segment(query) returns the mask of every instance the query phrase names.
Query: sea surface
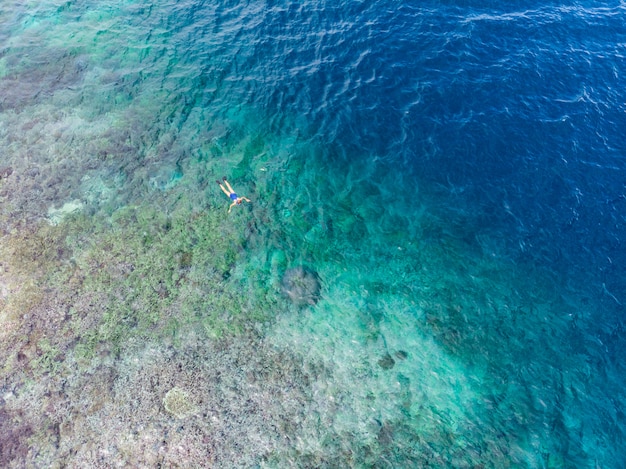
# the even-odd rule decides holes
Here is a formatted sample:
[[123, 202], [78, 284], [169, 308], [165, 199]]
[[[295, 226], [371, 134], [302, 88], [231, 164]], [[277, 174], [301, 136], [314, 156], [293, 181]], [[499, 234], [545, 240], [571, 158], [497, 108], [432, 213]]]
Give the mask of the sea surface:
[[[626, 456], [626, 2], [485, 1], [163, 0], [2, 0], [0, 18], [0, 467], [517, 468], [622, 468]], [[233, 207], [217, 185], [225, 179], [249, 201]]]

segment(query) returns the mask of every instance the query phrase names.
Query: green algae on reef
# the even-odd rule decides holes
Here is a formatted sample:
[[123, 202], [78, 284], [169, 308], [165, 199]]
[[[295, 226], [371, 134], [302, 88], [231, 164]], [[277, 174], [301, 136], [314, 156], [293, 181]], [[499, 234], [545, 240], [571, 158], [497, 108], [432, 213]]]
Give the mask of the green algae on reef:
[[183, 212], [169, 216], [155, 209], [142, 207], [124, 209], [115, 214], [106, 234], [97, 240], [82, 257], [79, 265], [86, 271], [89, 278], [89, 289], [109, 297], [109, 306], [100, 325], [99, 332], [105, 340], [116, 343], [125, 337], [129, 328], [147, 332], [174, 319], [172, 308], [176, 310], [175, 320], [180, 322], [199, 321], [215, 335], [219, 335], [227, 329], [233, 331], [242, 324], [240, 296], [229, 290], [224, 281], [240, 255], [242, 239], [239, 233], [223, 222], [223, 215], [218, 212]]
[[[167, 331], [170, 340], [180, 327], [195, 324], [214, 337], [240, 330], [248, 321], [249, 301], [244, 302], [236, 284], [227, 280], [241, 255], [243, 239], [239, 231], [225, 221], [221, 211], [201, 211], [181, 210], [169, 215], [148, 205], [118, 209], [111, 218], [91, 217], [82, 213], [70, 216], [63, 223], [53, 226], [43, 222], [24, 233], [18, 230], [5, 238], [2, 246], [5, 272], [15, 283], [9, 287], [10, 292], [4, 300], [3, 322], [14, 323], [15, 329], [30, 327], [28, 342], [40, 334], [43, 340], [48, 335], [46, 331], [54, 322], [50, 322], [50, 311], [59, 310], [59, 328], [64, 329], [65, 344], [54, 344], [59, 338], [49, 338], [47, 348], [54, 346], [65, 350], [70, 345], [84, 357], [92, 356], [101, 345], [117, 350], [131, 337], [157, 337]], [[36, 325], [38, 309], [47, 311], [47, 321]], [[257, 310], [252, 314], [257, 319], [263, 319]]]

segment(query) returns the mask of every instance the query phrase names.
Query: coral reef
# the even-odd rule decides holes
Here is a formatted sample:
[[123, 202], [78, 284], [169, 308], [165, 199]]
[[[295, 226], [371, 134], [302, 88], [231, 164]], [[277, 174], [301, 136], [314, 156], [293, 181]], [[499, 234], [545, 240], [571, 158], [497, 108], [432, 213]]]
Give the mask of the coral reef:
[[0, 398], [0, 423], [3, 428], [0, 432], [0, 467], [10, 467], [12, 462], [25, 460], [27, 456], [29, 447], [28, 443], [28, 439], [33, 435], [34, 431], [28, 424], [23, 422], [23, 414], [18, 410], [14, 412], [9, 412], [4, 409], [5, 403], [4, 399]]
[[163, 404], [166, 411], [175, 416], [181, 419], [190, 415], [195, 411], [195, 407], [186, 391], [177, 387], [175, 387], [169, 390], [163, 399]]
[[[105, 357], [97, 367], [63, 378], [44, 375], [34, 384], [14, 390], [0, 408], [3, 425], [0, 436], [3, 457], [14, 464], [48, 467], [65, 464], [78, 467], [122, 465], [129, 466], [196, 466], [200, 460], [214, 468], [252, 467], [269, 458], [288, 452], [311, 411], [320, 416], [328, 413], [328, 403], [314, 399], [312, 386], [316, 380], [328, 378], [327, 370], [303, 362], [301, 358], [273, 350], [253, 335], [246, 334], [234, 339], [211, 341], [198, 337], [179, 349], [153, 343], [125, 347], [123, 359]], [[33, 428], [37, 428], [37, 435], [27, 452], [26, 439], [34, 434]]]

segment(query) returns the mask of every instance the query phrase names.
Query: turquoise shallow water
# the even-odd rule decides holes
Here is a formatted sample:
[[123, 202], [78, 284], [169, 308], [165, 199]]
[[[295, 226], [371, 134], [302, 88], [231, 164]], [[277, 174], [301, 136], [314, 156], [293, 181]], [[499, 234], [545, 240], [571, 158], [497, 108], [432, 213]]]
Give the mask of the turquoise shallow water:
[[[1, 325], [0, 466], [13, 467], [591, 467], [621, 467], [624, 451], [623, 270], [624, 204], [624, 7], [620, 4], [524, 5], [400, 4], [392, 8], [380, 3], [161, 1], [148, 5], [132, 1], [14, 1], [0, 7], [0, 184], [2, 235], [0, 282]], [[284, 275], [303, 265], [319, 279], [320, 290], [299, 301]], [[224, 176], [252, 202], [226, 212], [229, 202], [214, 181]]]

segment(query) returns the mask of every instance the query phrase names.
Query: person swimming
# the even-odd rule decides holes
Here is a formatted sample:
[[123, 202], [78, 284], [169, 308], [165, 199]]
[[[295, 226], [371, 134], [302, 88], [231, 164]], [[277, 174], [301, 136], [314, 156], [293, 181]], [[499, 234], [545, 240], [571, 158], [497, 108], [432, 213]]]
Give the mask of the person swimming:
[[229, 199], [233, 201], [231, 205], [229, 206], [228, 213], [232, 210], [232, 206], [239, 205], [244, 201], [251, 203], [250, 199], [243, 196], [240, 197], [232, 188], [227, 179], [224, 175], [223, 180], [224, 184], [218, 180], [216, 181], [222, 190], [226, 195]]

